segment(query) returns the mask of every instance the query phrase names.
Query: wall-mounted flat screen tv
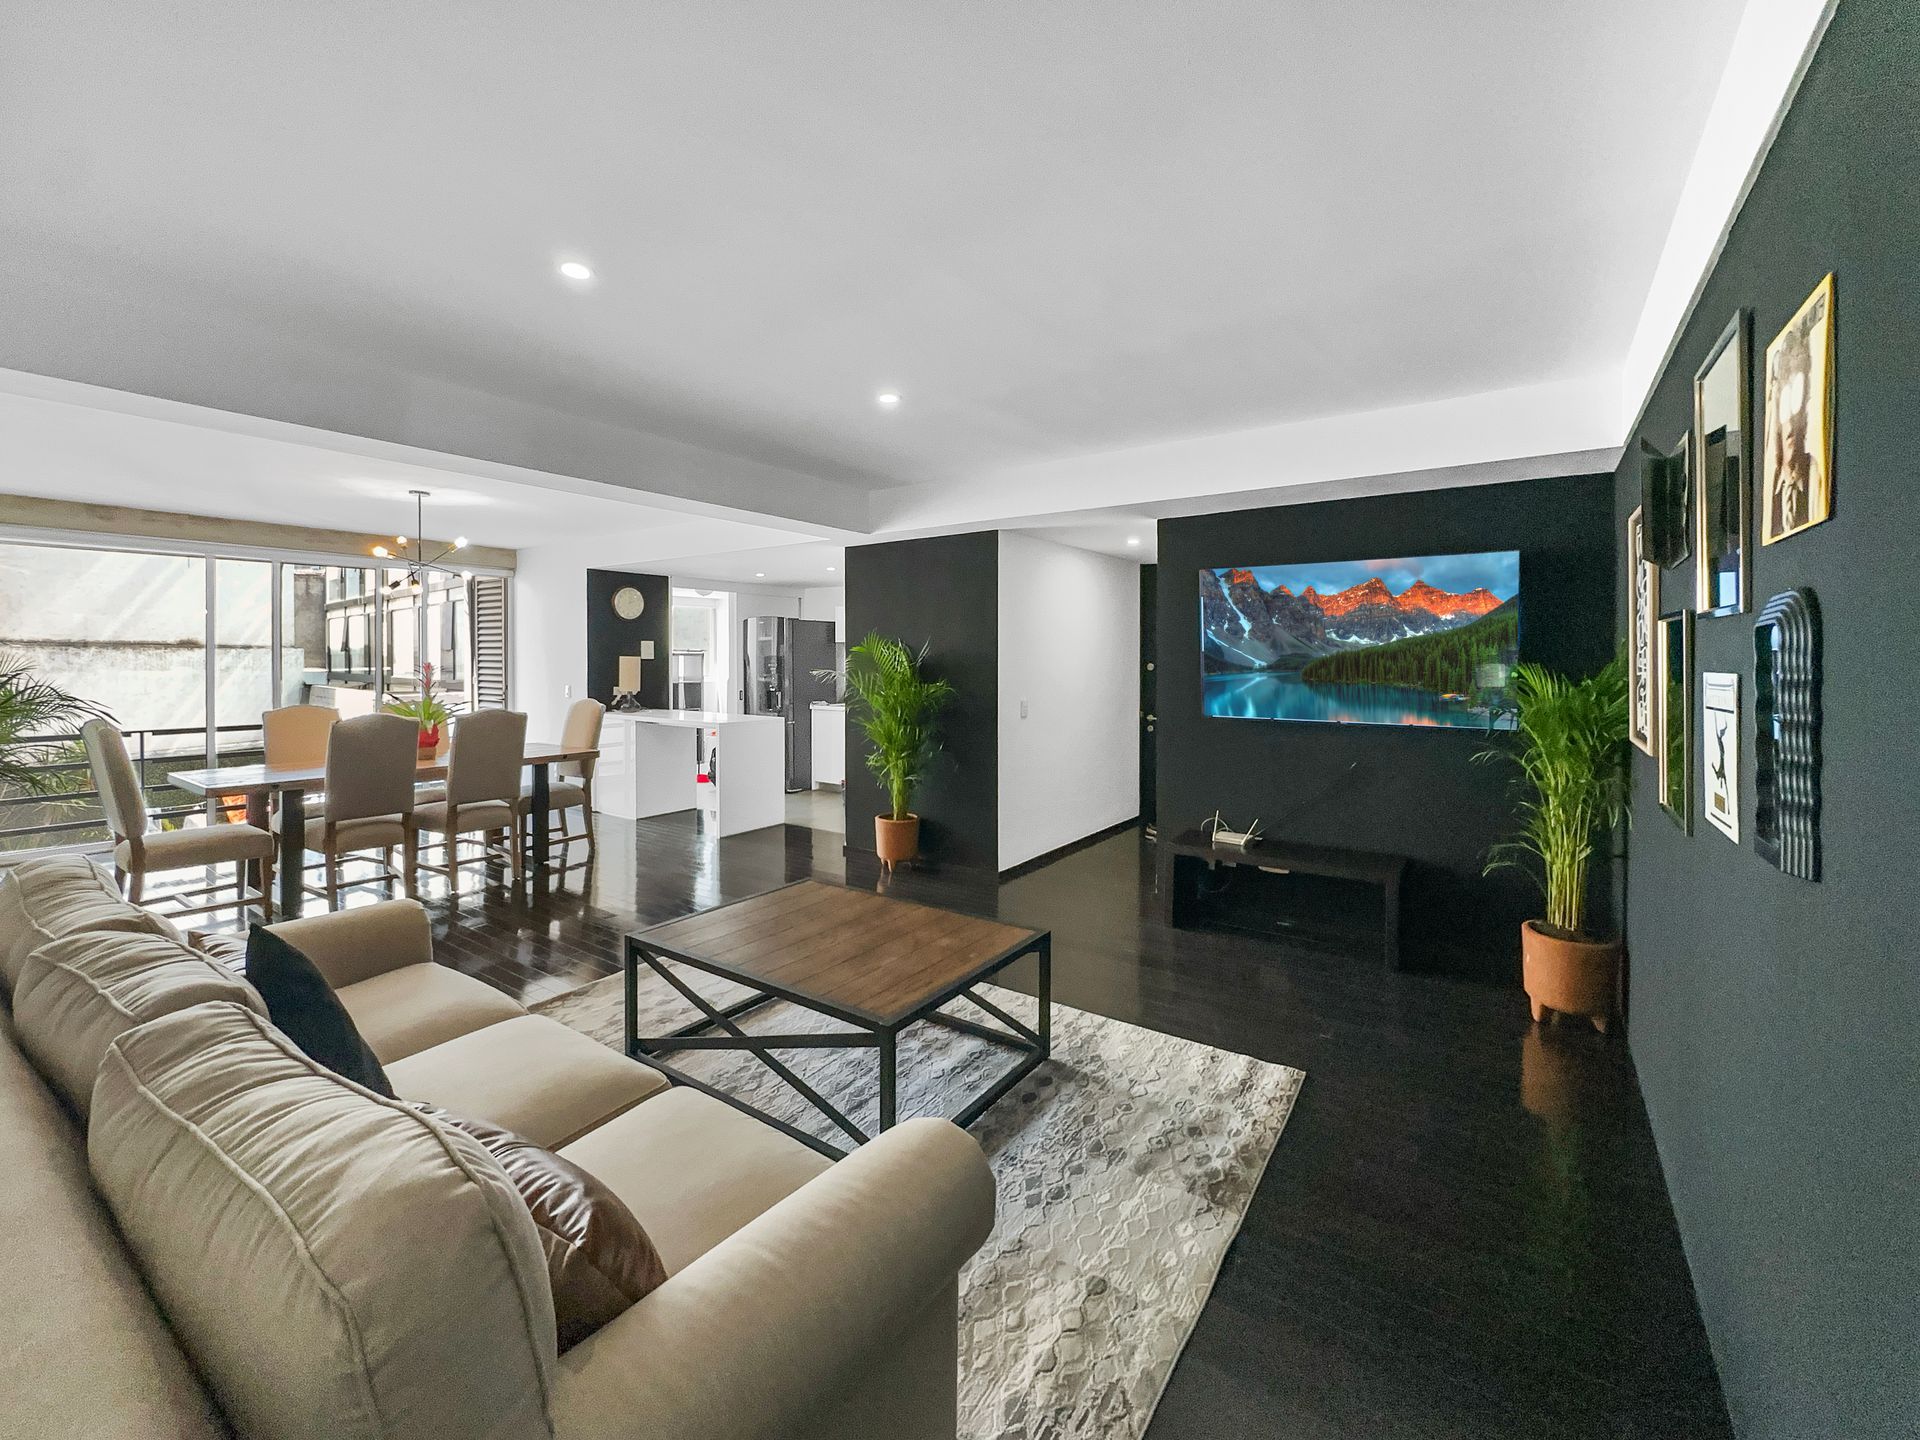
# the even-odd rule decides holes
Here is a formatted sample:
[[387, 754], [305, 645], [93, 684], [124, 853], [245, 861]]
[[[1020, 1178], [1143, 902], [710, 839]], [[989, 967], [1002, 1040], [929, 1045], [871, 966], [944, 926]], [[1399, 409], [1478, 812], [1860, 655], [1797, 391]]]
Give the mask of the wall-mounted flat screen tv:
[[1204, 713], [1216, 717], [1463, 728], [1514, 728], [1506, 683], [1519, 654], [1519, 552], [1500, 551], [1406, 558], [1202, 569], [1199, 573]]

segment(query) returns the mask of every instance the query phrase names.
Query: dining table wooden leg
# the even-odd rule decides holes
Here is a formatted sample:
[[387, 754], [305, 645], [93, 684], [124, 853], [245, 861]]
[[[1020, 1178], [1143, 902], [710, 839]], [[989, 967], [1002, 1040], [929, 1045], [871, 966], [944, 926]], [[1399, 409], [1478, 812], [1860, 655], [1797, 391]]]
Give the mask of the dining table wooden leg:
[[532, 793], [528, 829], [528, 839], [531, 851], [531, 872], [537, 883], [545, 883], [550, 854], [549, 810], [550, 794], [550, 766], [541, 762], [533, 766]]
[[297, 787], [281, 790], [281, 817], [279, 893], [278, 912], [281, 919], [296, 919], [301, 913], [303, 897], [304, 857], [304, 791]]
[[[265, 792], [249, 792], [245, 799], [245, 818], [248, 825], [264, 830], [270, 830], [269, 795]], [[260, 860], [246, 861], [246, 881], [257, 892], [263, 893], [263, 869]]]

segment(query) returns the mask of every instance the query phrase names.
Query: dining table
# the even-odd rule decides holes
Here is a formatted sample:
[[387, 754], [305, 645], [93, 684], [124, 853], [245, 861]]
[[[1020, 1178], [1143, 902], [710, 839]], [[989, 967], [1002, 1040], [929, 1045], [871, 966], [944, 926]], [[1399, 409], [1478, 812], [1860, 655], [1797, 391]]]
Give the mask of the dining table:
[[[168, 783], [189, 794], [215, 800], [241, 799], [245, 802], [247, 823], [270, 829], [269, 803], [277, 794], [281, 807], [276, 913], [283, 919], [300, 915], [304, 896], [305, 797], [309, 790], [324, 788], [325, 766], [277, 766], [259, 763], [168, 772]], [[549, 878], [551, 861], [548, 819], [552, 765], [597, 758], [598, 749], [555, 742], [526, 742], [523, 764], [533, 772], [527, 842], [529, 875], [537, 884]], [[444, 779], [449, 768], [445, 754], [421, 756], [416, 775], [421, 783]]]

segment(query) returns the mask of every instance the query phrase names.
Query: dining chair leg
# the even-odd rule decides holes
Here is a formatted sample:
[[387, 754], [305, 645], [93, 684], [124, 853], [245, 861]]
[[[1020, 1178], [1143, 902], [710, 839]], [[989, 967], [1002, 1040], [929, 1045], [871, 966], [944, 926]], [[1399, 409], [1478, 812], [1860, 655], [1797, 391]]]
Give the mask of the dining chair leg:
[[586, 790], [581, 807], [588, 860], [591, 864], [597, 857], [597, 840], [593, 820], [594, 814], [591, 802], [591, 787]]
[[274, 872], [274, 858], [271, 852], [259, 863], [261, 880], [260, 887], [261, 900], [260, 904], [264, 923], [271, 923], [273, 918]]
[[524, 817], [516, 813], [511, 828], [510, 858], [511, 872], [516, 886], [525, 880], [525, 858], [523, 850], [524, 830]]
[[127, 898], [130, 903], [137, 905], [141, 903], [143, 889], [144, 873], [140, 871], [133, 871], [129, 876], [127, 884]]
[[404, 864], [405, 868], [404, 879], [405, 894], [410, 898], [417, 898], [418, 890], [417, 874], [419, 845], [417, 832], [410, 829], [406, 834], [403, 847]]
[[325, 881], [327, 905], [330, 911], [338, 908], [339, 880], [339, 860], [337, 855], [330, 851], [325, 858]]
[[386, 893], [391, 897], [392, 876], [394, 872], [394, 849], [392, 845], [382, 846], [382, 865], [387, 877], [383, 882], [387, 887]]

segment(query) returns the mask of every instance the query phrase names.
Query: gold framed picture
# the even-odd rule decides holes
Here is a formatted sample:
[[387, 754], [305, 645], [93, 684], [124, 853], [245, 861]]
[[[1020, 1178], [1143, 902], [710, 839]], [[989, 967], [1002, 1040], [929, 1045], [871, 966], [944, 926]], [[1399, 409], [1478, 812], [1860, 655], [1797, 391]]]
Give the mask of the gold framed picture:
[[1830, 518], [1832, 506], [1832, 470], [1835, 276], [1830, 272], [1766, 349], [1765, 365], [1765, 416], [1762, 443], [1761, 541], [1768, 546]]
[[1657, 677], [1657, 625], [1659, 613], [1659, 570], [1645, 558], [1643, 510], [1637, 507], [1628, 518], [1626, 535], [1627, 589], [1629, 608], [1629, 738], [1634, 745], [1649, 756], [1655, 756], [1659, 719], [1659, 683]]

